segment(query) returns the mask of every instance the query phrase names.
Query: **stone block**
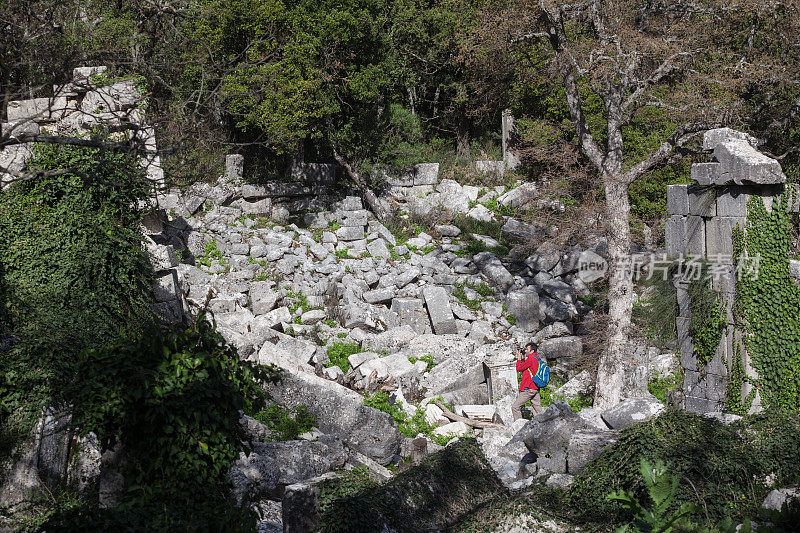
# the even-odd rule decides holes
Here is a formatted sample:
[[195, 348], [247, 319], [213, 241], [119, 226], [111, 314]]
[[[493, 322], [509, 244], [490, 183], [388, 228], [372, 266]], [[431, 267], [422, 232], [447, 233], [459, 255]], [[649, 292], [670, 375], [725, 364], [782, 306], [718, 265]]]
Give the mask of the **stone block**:
[[414, 166], [414, 186], [425, 185], [435, 185], [438, 181], [439, 163], [421, 163]]
[[495, 174], [501, 176], [504, 174], [505, 168], [505, 163], [501, 161], [480, 160], [475, 162], [476, 170], [479, 172], [489, 174]]
[[176, 270], [172, 269], [163, 274], [155, 278], [153, 286], [156, 302], [166, 302], [179, 299], [181, 294]]
[[721, 409], [721, 402], [707, 399], [708, 398], [693, 397], [687, 396], [685, 400], [685, 408], [687, 411], [699, 414], [713, 412], [719, 412]]
[[[33, 154], [33, 149], [34, 143], [24, 143], [22, 144], [8, 146], [4, 149], [0, 151], [0, 167], [3, 171], [20, 172], [24, 167], [27, 160], [31, 158]], [[0, 172], [1, 177], [6, 172]]]
[[0, 126], [0, 135], [4, 136], [13, 137], [25, 135], [38, 135], [40, 132], [40, 126], [34, 121], [29, 120], [27, 121], [23, 121], [2, 123]]
[[244, 156], [241, 154], [232, 154], [226, 156], [226, 167], [225, 176], [227, 181], [234, 183], [239, 183], [243, 179], [244, 161]]
[[694, 347], [693, 342], [689, 334], [690, 318], [677, 317], [676, 320], [677, 340], [678, 344], [681, 366], [685, 371], [697, 370], [697, 359], [694, 353]]
[[649, 396], [638, 398], [628, 398], [601, 413], [601, 418], [607, 425], [613, 429], [624, 429], [636, 424], [641, 423], [662, 413], [665, 409], [664, 405], [650, 394]]
[[716, 184], [734, 183], [740, 185], [747, 183], [762, 184], [769, 184], [784, 183], [786, 178], [781, 169], [779, 162], [759, 152], [747, 142], [742, 140], [731, 140], [717, 144], [714, 148], [714, 156], [720, 163], [720, 174]]
[[367, 250], [372, 257], [387, 259], [391, 258], [391, 255], [383, 239], [377, 239], [367, 244]]
[[343, 226], [336, 230], [335, 233], [336, 237], [341, 241], [345, 241], [345, 242], [362, 240], [365, 238], [363, 226]]
[[88, 81], [91, 77], [96, 76], [103, 74], [107, 70], [107, 66], [84, 66], [74, 68], [72, 72], [72, 78], [74, 82], [84, 81]]
[[688, 284], [684, 283], [675, 283], [677, 300], [678, 316], [684, 318], [690, 318], [690, 300], [688, 292]]
[[749, 197], [746, 188], [741, 186], [733, 185], [717, 188], [717, 215], [722, 216], [745, 217], [747, 214], [747, 201]]
[[242, 197], [248, 200], [252, 200], [264, 198], [297, 196], [312, 195], [312, 189], [296, 182], [282, 182], [274, 181], [261, 184], [246, 184], [241, 187], [241, 193]]
[[723, 256], [732, 257], [734, 252], [733, 247], [732, 235], [733, 230], [737, 225], [744, 229], [746, 217], [714, 217], [706, 222], [706, 253], [710, 256]]
[[468, 332], [468, 328], [465, 332], [460, 326], [461, 321], [454, 319], [441, 320], [433, 325], [433, 330], [436, 335], [452, 335], [465, 336]]
[[674, 215], [667, 218], [665, 226], [665, 233], [666, 251], [668, 256], [676, 256], [685, 253], [687, 245], [686, 230], [686, 217], [678, 215]]
[[318, 530], [321, 525], [320, 498], [322, 482], [339, 477], [337, 473], [329, 472], [321, 476], [298, 483], [287, 485], [284, 490], [281, 505], [281, 513], [282, 531], [289, 533], [302, 533]]
[[77, 109], [75, 105], [65, 97], [53, 97], [51, 98], [38, 98], [26, 100], [12, 101], [7, 104], [7, 118], [9, 122], [18, 122], [32, 120], [38, 122], [47, 122], [59, 120]]
[[[723, 262], [715, 263], [714, 261], [710, 265], [710, 272], [712, 285], [712, 289], [719, 291], [723, 293], [731, 294], [735, 293], [736, 287], [736, 273], [734, 265], [729, 263]], [[721, 259], [728, 259], [724, 255]], [[710, 261], [715, 258], [709, 257]]]
[[385, 172], [381, 173], [386, 181], [391, 185], [395, 187], [410, 187], [414, 186], [414, 171], [406, 171], [396, 175], [390, 175]]
[[121, 81], [108, 86], [98, 88], [87, 93], [84, 97], [81, 103], [81, 111], [85, 114], [91, 117], [106, 113], [134, 109], [140, 101], [141, 95], [133, 82], [129, 81]]
[[425, 300], [425, 305], [427, 306], [429, 315], [434, 328], [440, 322], [454, 319], [453, 311], [450, 307], [450, 296], [443, 287], [437, 287], [428, 285], [422, 289], [422, 295]]
[[706, 251], [705, 221], [702, 217], [691, 215], [686, 218], [686, 253], [690, 255], [706, 256]]
[[684, 377], [684, 390], [687, 395], [693, 394], [693, 393], [701, 380], [701, 375], [699, 371], [695, 370], [686, 370]]
[[363, 209], [361, 198], [357, 196], [347, 196], [337, 204], [338, 208], [343, 211], [355, 211]]
[[393, 298], [391, 310], [395, 312], [400, 318], [400, 324], [404, 326], [408, 326], [416, 332], [421, 335], [432, 331], [430, 320], [421, 300], [417, 298]]
[[727, 396], [727, 377], [708, 372], [705, 377], [705, 386], [706, 398], [713, 401], [724, 402]]
[[753, 148], [757, 148], [758, 142], [756, 138], [746, 133], [734, 130], [730, 128], [716, 128], [704, 132], [703, 139], [703, 150], [712, 150], [719, 144], [730, 141], [744, 141], [751, 145]]
[[549, 363], [556, 361], [560, 363], [573, 363], [579, 360], [583, 352], [583, 344], [581, 338], [576, 336], [569, 336], [567, 337], [559, 337], [545, 340], [540, 343], [538, 349], [539, 356]]
[[687, 187], [689, 210], [689, 214], [694, 215], [708, 217], [713, 217], [717, 215], [716, 208], [716, 190], [712, 187], [705, 187], [698, 185], [692, 184]]
[[395, 295], [395, 291], [393, 287], [387, 287], [365, 292], [364, 291], [363, 295], [364, 301], [370, 304], [375, 304], [386, 303], [392, 300]]
[[[691, 166], [690, 175], [692, 179], [696, 180], [699, 185], [703, 186], [714, 185], [718, 178], [720, 170], [720, 164], [715, 162], [710, 163], [696, 163]], [[668, 186], [668, 188], [674, 186]]]
[[689, 210], [687, 185], [683, 184], [667, 185], [667, 211], [669, 215], [689, 215]]
[[516, 324], [522, 331], [530, 333], [538, 329], [540, 320], [539, 311], [539, 296], [534, 288], [530, 287], [522, 290], [509, 292], [506, 298], [506, 306], [508, 313], [513, 315], [516, 319]]

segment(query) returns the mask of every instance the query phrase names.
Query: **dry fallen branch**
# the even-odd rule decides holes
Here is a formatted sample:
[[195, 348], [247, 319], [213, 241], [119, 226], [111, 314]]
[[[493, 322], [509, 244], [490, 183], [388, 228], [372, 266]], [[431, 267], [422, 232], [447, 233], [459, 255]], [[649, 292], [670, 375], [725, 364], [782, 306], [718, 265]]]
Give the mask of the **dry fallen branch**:
[[440, 400], [436, 400], [434, 404], [443, 411], [443, 416], [455, 422], [462, 422], [472, 427], [484, 429], [484, 428], [503, 429], [507, 429], [507, 427], [501, 424], [491, 423], [493, 422], [476, 421], [469, 418], [457, 415], [448, 409]]

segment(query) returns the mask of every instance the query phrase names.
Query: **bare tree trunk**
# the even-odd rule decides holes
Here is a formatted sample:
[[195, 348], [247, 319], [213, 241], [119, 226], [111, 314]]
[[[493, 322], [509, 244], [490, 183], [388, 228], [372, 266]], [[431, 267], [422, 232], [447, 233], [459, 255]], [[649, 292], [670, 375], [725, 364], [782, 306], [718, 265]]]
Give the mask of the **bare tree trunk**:
[[605, 186], [606, 208], [606, 219], [610, 264], [609, 272], [610, 276], [608, 297], [609, 303], [606, 349], [602, 353], [598, 370], [594, 405], [606, 410], [620, 401], [624, 382], [624, 360], [633, 303], [633, 275], [630, 271], [630, 264], [625, 261], [630, 252], [630, 228], [629, 223], [630, 207], [628, 193], [628, 182], [617, 176], [602, 176]]
[[374, 192], [368, 185], [366, 181], [362, 175], [334, 148], [333, 153], [335, 160], [344, 168], [348, 175], [355, 183], [368, 205], [380, 222], [386, 223], [391, 220], [392, 214], [389, 208], [383, 204]]
[[466, 130], [459, 127], [457, 134], [457, 156], [461, 159], [468, 162], [471, 158], [469, 134]]

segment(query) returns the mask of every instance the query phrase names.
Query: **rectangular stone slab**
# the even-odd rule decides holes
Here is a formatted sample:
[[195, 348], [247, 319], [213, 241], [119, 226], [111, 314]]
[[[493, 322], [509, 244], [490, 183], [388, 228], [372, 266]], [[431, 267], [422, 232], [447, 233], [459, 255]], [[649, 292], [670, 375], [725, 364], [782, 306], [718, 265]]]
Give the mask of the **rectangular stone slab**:
[[716, 190], [712, 187], [704, 187], [692, 184], [687, 187], [689, 206], [689, 215], [694, 215], [708, 217], [712, 217], [717, 215], [716, 206]]
[[688, 215], [689, 211], [688, 196], [686, 184], [667, 185], [667, 212], [671, 215]]
[[709, 256], [714, 255], [728, 256], [732, 257], [734, 252], [733, 247], [732, 234], [733, 230], [737, 225], [744, 229], [746, 217], [715, 217], [706, 222], [706, 251]]
[[676, 256], [685, 253], [686, 249], [686, 217], [678, 215], [673, 215], [666, 220], [665, 229], [665, 233], [666, 251], [669, 256]]
[[778, 161], [763, 154], [751, 146], [748, 142], [740, 140], [733, 140], [717, 144], [714, 149], [714, 156], [721, 164], [719, 177], [716, 184], [729, 183], [735, 183], [740, 185], [745, 183], [764, 184], [770, 184], [785, 183], [786, 177], [782, 171]]
[[686, 254], [693, 255], [705, 256], [706, 252], [706, 247], [705, 222], [703, 218], [699, 216], [688, 216], [686, 220]]

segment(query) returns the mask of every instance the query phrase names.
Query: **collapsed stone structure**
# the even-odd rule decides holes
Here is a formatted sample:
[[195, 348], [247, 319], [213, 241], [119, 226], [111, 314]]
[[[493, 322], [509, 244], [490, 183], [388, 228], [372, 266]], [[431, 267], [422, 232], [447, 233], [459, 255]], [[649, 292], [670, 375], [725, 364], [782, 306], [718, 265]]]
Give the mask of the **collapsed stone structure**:
[[[757, 377], [742, 341], [742, 331], [736, 331], [733, 313], [733, 304], [736, 291], [737, 268], [733, 245], [734, 228], [746, 229], [747, 203], [752, 196], [760, 198], [769, 211], [775, 198], [786, 190], [786, 178], [778, 161], [758, 152], [756, 139], [744, 133], [725, 128], [706, 131], [702, 147], [713, 155], [713, 162], [692, 164], [691, 177], [696, 183], [685, 185], [671, 185], [667, 187], [668, 217], [665, 232], [667, 254], [671, 256], [704, 258], [713, 264], [712, 289], [719, 291], [724, 305], [726, 327], [718, 349], [709, 363], [702, 369], [690, 335], [691, 309], [687, 282], [676, 282], [678, 305], [677, 331], [681, 366], [685, 372], [684, 389], [686, 410], [701, 413], [721, 411], [726, 399], [727, 381], [735, 357], [741, 357], [746, 376]], [[742, 400], [752, 391], [752, 385], [745, 380], [742, 389]], [[797, 213], [799, 199], [795, 191], [794, 202], [790, 209]], [[761, 404], [757, 392], [753, 410]]]
[[[7, 108], [7, 121], [1, 125], [2, 137], [26, 139], [36, 135], [55, 136], [88, 137], [99, 128], [110, 133], [111, 140], [130, 141], [138, 148], [148, 179], [157, 186], [163, 185], [164, 175], [157, 149], [154, 127], [146, 124], [145, 113], [146, 99], [132, 79], [116, 81], [106, 79], [107, 66], [74, 68], [72, 81], [62, 85], [55, 85], [53, 89], [54, 96], [9, 102]], [[0, 189], [5, 187], [15, 179], [32, 155], [35, 142], [31, 141], [10, 145], [0, 150]]]

